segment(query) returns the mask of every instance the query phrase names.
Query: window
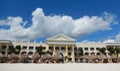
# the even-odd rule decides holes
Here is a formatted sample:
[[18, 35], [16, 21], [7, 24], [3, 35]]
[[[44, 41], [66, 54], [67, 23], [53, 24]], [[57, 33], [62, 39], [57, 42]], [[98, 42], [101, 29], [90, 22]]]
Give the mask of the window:
[[4, 44], [2, 47], [3, 50], [7, 48], [6, 47]]
[[87, 53], [86, 51], [85, 55], [89, 55], [88, 51]]
[[93, 51], [95, 49], [93, 47], [89, 49]]
[[28, 55], [32, 55], [33, 53], [34, 52], [29, 52]]
[[71, 51], [71, 47], [68, 47], [68, 51]]
[[75, 53], [75, 56], [77, 56], [77, 53]]
[[87, 46], [86, 48], [85, 46], [84, 50], [88, 50]]
[[59, 50], [59, 47], [56, 47], [56, 50]]
[[53, 48], [53, 47], [49, 47], [49, 48], [52, 52]]
[[24, 51], [20, 54], [26, 54], [28, 52]]
[[29, 50], [33, 50], [33, 46], [31, 46], [30, 45]]
[[62, 50], [65, 50], [65, 47], [61, 47]]
[[27, 49], [27, 46], [23, 46], [22, 50], [23, 49]]
[[69, 51], [68, 55], [71, 56], [71, 53]]
[[75, 46], [74, 50], [76, 51], [77, 49]]
[[76, 63], [78, 60], [76, 57], [75, 59]]
[[101, 48], [97, 47], [96, 50], [99, 50]]
[[91, 55], [95, 55], [95, 53], [93, 52], [91, 52]]
[[97, 55], [101, 55], [98, 51]]
[[46, 47], [43, 47], [43, 49], [46, 49]]

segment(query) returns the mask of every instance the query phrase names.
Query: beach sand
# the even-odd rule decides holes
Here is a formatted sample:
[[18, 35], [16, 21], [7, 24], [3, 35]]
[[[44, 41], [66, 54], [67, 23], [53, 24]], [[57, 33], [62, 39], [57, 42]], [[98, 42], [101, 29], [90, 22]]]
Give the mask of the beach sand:
[[85, 63], [72, 63], [58, 64], [35, 64], [31, 63], [29, 64], [0, 64], [0, 71], [120, 71], [120, 64], [116, 63], [118, 64], [112, 64], [114, 63], [108, 64], [93, 64], [87, 63], [89, 64]]

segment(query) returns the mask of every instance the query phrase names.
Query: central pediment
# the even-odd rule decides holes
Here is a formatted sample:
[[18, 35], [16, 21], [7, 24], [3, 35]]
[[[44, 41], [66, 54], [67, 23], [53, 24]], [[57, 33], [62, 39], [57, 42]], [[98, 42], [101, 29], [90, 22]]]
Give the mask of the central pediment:
[[60, 34], [56, 35], [47, 39], [47, 41], [55, 41], [53, 40], [59, 41], [63, 41], [61, 40], [66, 41], [74, 41], [76, 40], [72, 38], [63, 34]]
[[65, 38], [61, 36], [61, 37], [54, 39], [57, 40], [69, 40]]

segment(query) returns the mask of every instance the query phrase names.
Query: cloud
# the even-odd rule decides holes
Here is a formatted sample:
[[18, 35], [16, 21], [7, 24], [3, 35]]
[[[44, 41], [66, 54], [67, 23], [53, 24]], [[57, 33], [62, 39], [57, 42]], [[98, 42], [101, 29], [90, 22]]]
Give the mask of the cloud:
[[112, 39], [107, 39], [106, 41], [105, 39], [103, 43], [114, 43], [116, 41]]
[[116, 39], [115, 40], [116, 42], [120, 42], [120, 32], [117, 36], [116, 34]]
[[115, 38], [116, 39], [107, 39], [102, 42], [105, 43], [111, 43], [120, 42], [120, 33], [116, 35]]
[[[0, 25], [9, 25], [10, 27], [9, 31], [8, 29], [0, 29], [0, 39], [4, 39], [17, 40], [31, 40], [31, 39], [47, 37], [58, 34], [59, 33], [63, 33], [72, 37], [78, 37], [98, 31], [110, 30], [113, 28], [109, 27], [117, 21], [114, 20], [116, 16], [112, 15], [114, 14], [110, 14], [106, 12], [103, 12], [105, 13], [101, 16], [84, 16], [80, 18], [76, 19], [74, 19], [70, 16], [66, 15], [60, 16], [62, 15], [54, 15], [46, 16], [43, 11], [42, 8], [37, 8], [34, 12], [33, 10], [32, 17], [32, 26], [28, 27], [29, 28], [24, 28], [24, 25], [28, 24], [26, 21], [22, 21], [24, 20], [20, 17], [8, 17], [7, 19], [1, 20], [0, 21]], [[21, 25], [22, 23], [23, 25]]]

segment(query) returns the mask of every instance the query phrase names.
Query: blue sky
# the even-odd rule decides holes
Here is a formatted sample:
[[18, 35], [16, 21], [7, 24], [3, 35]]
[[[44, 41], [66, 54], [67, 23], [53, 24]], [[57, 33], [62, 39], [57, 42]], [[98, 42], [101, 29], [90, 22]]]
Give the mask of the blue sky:
[[[45, 41], [45, 39], [46, 37], [49, 37], [53, 35], [58, 34], [58, 33], [63, 33], [70, 36], [78, 40], [78, 41], [89, 40], [89, 41], [105, 41], [105, 40], [109, 40], [109, 39], [115, 41], [116, 40], [119, 41], [120, 38], [119, 37], [120, 29], [120, 23], [119, 23], [120, 17], [120, 1], [119, 0], [110, 0], [109, 2], [108, 0], [0, 0], [0, 21], [2, 21], [2, 22], [0, 22], [1, 25], [0, 25], [0, 39], [20, 40], [21, 39], [24, 40], [37, 40], [37, 41]], [[38, 16], [39, 14], [44, 13], [44, 18], [40, 15], [40, 17], [37, 17], [37, 19], [44, 19], [45, 22], [40, 22], [44, 20], [40, 20], [40, 21], [36, 20], [36, 13], [33, 15], [33, 12], [37, 11], [39, 14], [37, 14]], [[34, 24], [34, 22], [38, 21], [39, 23], [37, 24], [38, 27], [36, 27], [36, 29], [39, 28], [38, 31], [36, 31], [34, 26], [34, 31], [30, 29], [30, 27], [32, 27], [33, 24]], [[66, 30], [65, 31], [63, 30], [63, 31], [58, 30], [59, 29], [59, 26], [52, 26], [56, 24], [52, 24], [55, 23], [55, 20], [58, 20], [58, 25], [60, 25], [61, 28], [60, 29], [66, 28]], [[15, 29], [13, 29], [11, 31], [9, 31], [13, 25], [10, 24], [15, 24], [15, 23], [18, 23], [17, 25], [18, 25], [18, 30], [15, 31]], [[108, 17], [106, 21], [106, 16], [104, 13], [107, 13], [107, 17], [109, 13], [109, 17], [111, 17], [112, 19], [111, 21], [108, 21]], [[100, 24], [97, 24], [97, 23], [103, 23], [106, 24], [106, 23], [103, 22], [108, 22], [107, 25], [105, 25], [105, 28], [104, 25], [102, 27], [99, 27]], [[58, 28], [46, 28], [46, 27], [49, 27], [49, 26], [46, 26], [46, 25], [49, 25], [46, 22], [51, 22], [50, 24], [50, 27], [58, 27]], [[16, 17], [18, 22], [15, 21], [15, 22], [8, 24], [9, 22], [11, 22], [11, 20], [16, 19]], [[71, 24], [77, 24], [78, 25], [78, 27], [72, 27]], [[62, 20], [64, 16], [67, 16], [66, 22], [64, 20]], [[69, 23], [69, 20], [74, 22], [70, 24], [69, 25], [65, 23]], [[83, 23], [86, 22], [87, 19], [87, 27], [86, 24], [81, 25], [81, 22]], [[97, 18], [95, 19], [95, 20], [92, 18], [92, 15], [94, 17], [96, 16]], [[90, 24], [88, 23], [89, 21], [94, 21], [92, 22]], [[99, 22], [99, 19], [104, 19]], [[51, 22], [51, 18], [54, 22]], [[93, 29], [90, 28], [88, 28], [92, 26]], [[76, 22], [76, 20], [78, 20], [79, 19], [79, 21]], [[66, 24], [66, 26], [63, 26], [64, 24]], [[29, 31], [28, 30], [25, 30], [29, 28]], [[57, 19], [55, 19], [57, 15]], [[42, 24], [46, 24], [46, 25], [42, 25]], [[17, 26], [13, 26], [17, 28]], [[70, 33], [70, 29], [72, 32]], [[61, 20], [58, 20], [58, 19], [61, 19]], [[82, 27], [79, 27], [79, 26], [82, 26]], [[57, 31], [54, 31], [54, 30], [57, 30]], [[51, 17], [49, 18], [49, 16]], [[70, 18], [72, 18], [72, 20]], [[47, 21], [49, 19], [49, 21]], [[59, 24], [60, 22], [61, 24]], [[20, 24], [19, 26], [18, 24]], [[23, 27], [21, 28], [21, 26]], [[76, 28], [78, 28], [77, 30]], [[81, 28], [83, 28], [82, 30]], [[110, 28], [109, 30], [108, 28]], [[89, 31], [89, 29], [91, 30]], [[22, 32], [21, 30], [23, 30]], [[84, 31], [86, 31], [85, 33]], [[31, 34], [29, 34], [30, 32]], [[87, 17], [84, 17], [87, 16]], [[10, 17], [10, 20], [9, 17]], [[85, 25], [85, 28], [84, 25]], [[25, 33], [22, 33], [25, 32]], [[49, 33], [52, 32], [52, 33]], [[8, 36], [5, 36], [8, 35]], [[24, 38], [27, 38], [27, 39]], [[42, 11], [41, 10], [42, 9]]]

